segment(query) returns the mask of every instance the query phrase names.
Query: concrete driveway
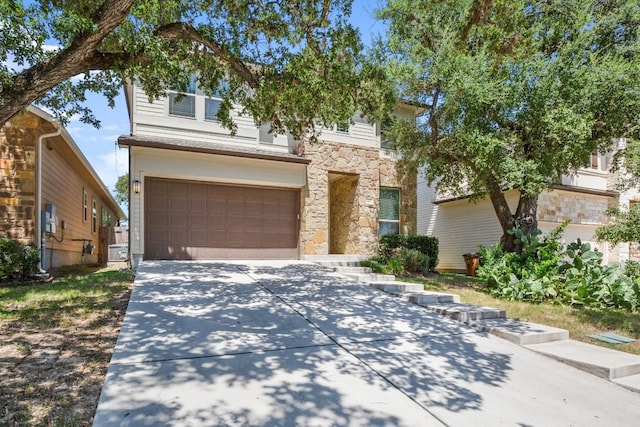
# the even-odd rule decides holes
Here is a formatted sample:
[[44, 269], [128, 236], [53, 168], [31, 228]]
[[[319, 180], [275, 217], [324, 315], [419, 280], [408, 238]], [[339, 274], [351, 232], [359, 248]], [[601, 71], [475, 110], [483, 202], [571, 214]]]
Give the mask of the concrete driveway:
[[448, 319], [361, 284], [352, 282], [313, 264], [293, 261], [217, 262], [143, 262], [139, 268], [125, 320], [110, 365], [94, 421], [94, 426], [246, 426], [460, 426], [481, 425], [550, 426], [640, 426], [640, 395], [616, 385]]

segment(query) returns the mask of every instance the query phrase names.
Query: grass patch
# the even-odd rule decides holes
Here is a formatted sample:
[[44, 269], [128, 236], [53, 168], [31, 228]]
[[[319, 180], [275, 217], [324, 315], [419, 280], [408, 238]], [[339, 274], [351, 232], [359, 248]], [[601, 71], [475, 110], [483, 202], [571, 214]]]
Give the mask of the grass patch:
[[[509, 318], [552, 326], [569, 330], [571, 339], [631, 353], [640, 355], [640, 313], [632, 313], [624, 310], [608, 309], [595, 309], [565, 306], [548, 303], [536, 304], [518, 301], [508, 301], [497, 298], [481, 291], [482, 281], [478, 279], [455, 274], [438, 274], [424, 279], [413, 277], [401, 277], [396, 280], [423, 284], [427, 290], [432, 290], [458, 294], [463, 302], [477, 305], [488, 306], [504, 310]], [[611, 332], [636, 339], [633, 343], [613, 345], [586, 337], [585, 334], [594, 334], [603, 332]]]
[[133, 278], [128, 271], [85, 269], [80, 271], [64, 271], [65, 276], [49, 282], [0, 288], [0, 352], [3, 356], [0, 362], [0, 375], [3, 379], [0, 383], [0, 425], [90, 425], [93, 417], [106, 371], [129, 298]]

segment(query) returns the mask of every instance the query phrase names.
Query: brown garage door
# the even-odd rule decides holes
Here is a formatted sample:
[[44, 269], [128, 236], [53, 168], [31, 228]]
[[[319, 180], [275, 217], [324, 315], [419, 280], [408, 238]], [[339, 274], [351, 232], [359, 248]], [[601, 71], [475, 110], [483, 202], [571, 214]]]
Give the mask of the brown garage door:
[[299, 190], [224, 185], [192, 181], [145, 178], [145, 259], [198, 259], [297, 258], [299, 197]]

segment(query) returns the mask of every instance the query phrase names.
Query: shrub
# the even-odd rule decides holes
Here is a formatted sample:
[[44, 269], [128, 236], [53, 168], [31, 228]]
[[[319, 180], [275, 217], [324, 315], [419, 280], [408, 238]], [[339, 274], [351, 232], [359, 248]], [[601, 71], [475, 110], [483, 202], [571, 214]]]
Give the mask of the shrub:
[[364, 260], [359, 263], [363, 267], [367, 267], [371, 268], [372, 272], [377, 273], [386, 274], [388, 270], [387, 269], [385, 265], [379, 262], [376, 259], [372, 258], [370, 259]]
[[573, 305], [581, 305], [600, 308], [604, 307], [623, 308], [630, 310], [635, 310], [639, 302], [638, 283], [634, 283], [632, 279], [624, 274], [624, 270], [617, 266], [602, 265], [602, 253], [596, 250], [591, 250], [590, 243], [584, 243], [580, 239], [568, 245], [566, 254], [569, 259], [559, 269], [564, 275], [563, 297], [565, 301]]
[[640, 280], [640, 262], [632, 260], [629, 260], [625, 262], [624, 267], [624, 274], [629, 277], [633, 279], [637, 279]]
[[429, 263], [429, 271], [433, 271], [437, 265], [439, 247], [437, 238], [432, 236], [414, 235], [390, 234], [380, 237], [380, 244], [379, 253], [382, 258], [388, 260], [396, 255], [395, 250], [404, 248], [412, 250], [416, 250], [427, 256]]
[[31, 245], [23, 245], [15, 241], [5, 238], [0, 238], [0, 283], [6, 283], [25, 280], [33, 276], [38, 272], [39, 260], [39, 252], [37, 248]]
[[486, 290], [495, 295], [512, 300], [525, 300], [538, 302], [557, 296], [558, 292], [558, 285], [561, 279], [558, 269], [563, 257], [563, 250], [560, 238], [566, 223], [543, 236], [539, 230], [527, 235], [516, 227], [508, 232], [516, 235], [516, 242], [521, 244], [521, 253], [503, 252], [500, 243], [488, 248], [480, 248], [480, 265], [477, 272], [478, 276], [486, 281]]
[[396, 275], [403, 275], [405, 272], [404, 260], [400, 257], [398, 256], [394, 256], [387, 261], [387, 266], [389, 270], [390, 273]]
[[427, 274], [430, 269], [429, 257], [420, 251], [415, 249], [408, 249], [404, 248], [401, 252], [401, 257], [404, 262], [404, 267], [407, 272], [412, 273]]

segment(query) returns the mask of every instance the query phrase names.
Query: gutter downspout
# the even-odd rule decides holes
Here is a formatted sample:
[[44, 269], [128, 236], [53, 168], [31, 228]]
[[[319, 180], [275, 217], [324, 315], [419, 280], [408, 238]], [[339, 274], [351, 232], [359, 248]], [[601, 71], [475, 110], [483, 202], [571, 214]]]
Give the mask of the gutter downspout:
[[37, 154], [36, 179], [35, 210], [35, 226], [34, 240], [37, 242], [36, 236], [40, 235], [40, 272], [45, 274], [45, 256], [46, 242], [45, 231], [42, 222], [42, 213], [41, 209], [42, 197], [42, 158], [43, 156], [42, 143], [44, 139], [61, 135], [62, 127], [57, 122], [53, 122], [53, 126], [57, 128], [54, 132], [43, 134], [38, 137]]

